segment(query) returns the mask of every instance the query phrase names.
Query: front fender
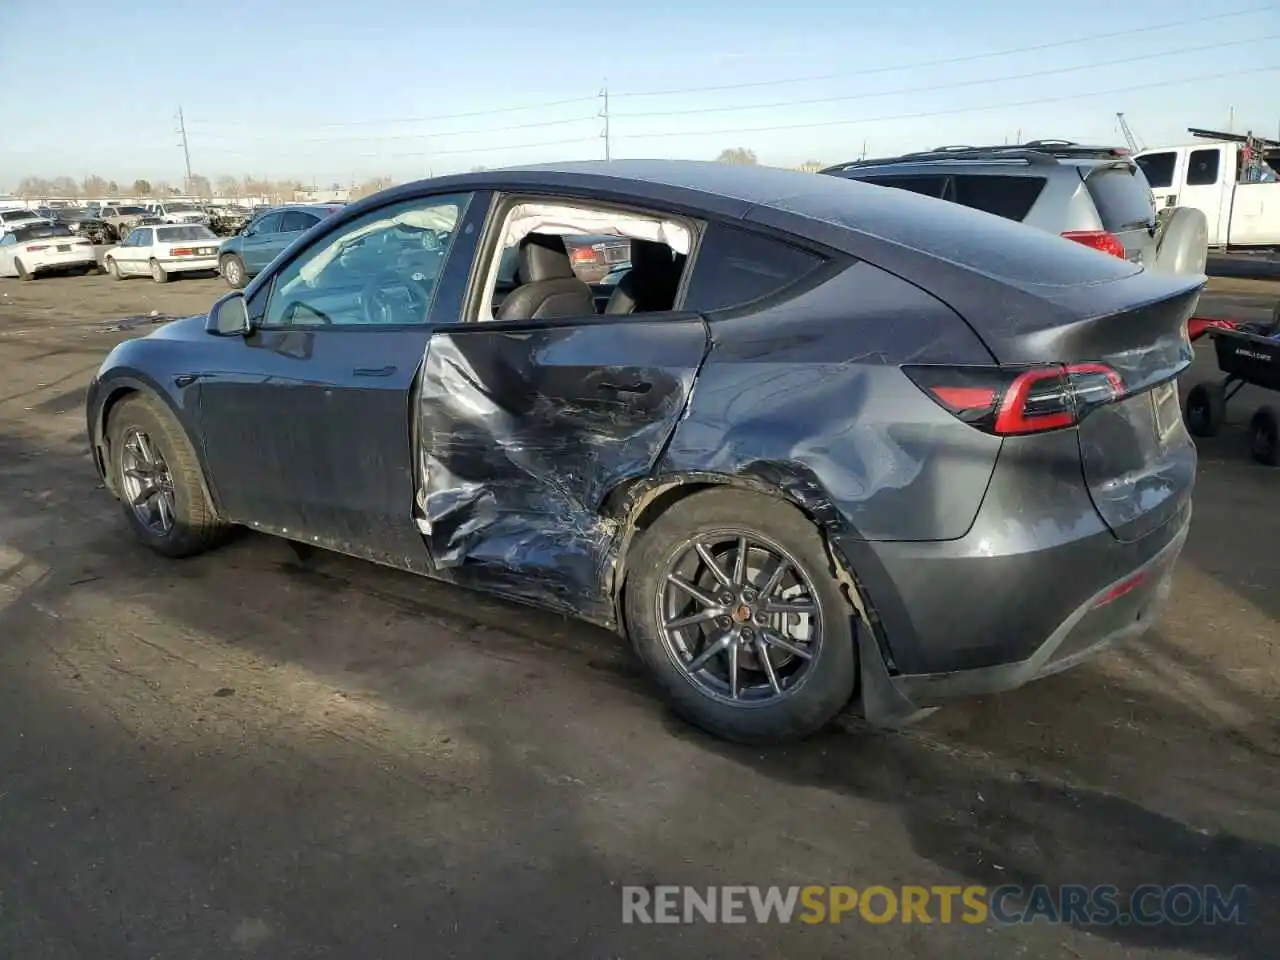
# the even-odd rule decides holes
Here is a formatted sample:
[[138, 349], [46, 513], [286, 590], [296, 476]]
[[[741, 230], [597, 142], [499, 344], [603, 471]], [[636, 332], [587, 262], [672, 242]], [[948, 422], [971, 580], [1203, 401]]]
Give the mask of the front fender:
[[101, 479], [113, 496], [119, 496], [110, 471], [111, 452], [107, 435], [107, 424], [112, 407], [128, 395], [142, 393], [161, 401], [178, 422], [195, 452], [200, 467], [201, 483], [206, 496], [218, 513], [218, 505], [207, 479], [207, 467], [203, 446], [200, 442], [196, 412], [194, 408], [195, 396], [189, 385], [183, 386], [177, 382], [183, 374], [152, 372], [126, 362], [113, 363], [118, 350], [143, 341], [131, 341], [118, 347], [109, 356], [90, 385], [86, 400], [86, 418], [92, 456]]

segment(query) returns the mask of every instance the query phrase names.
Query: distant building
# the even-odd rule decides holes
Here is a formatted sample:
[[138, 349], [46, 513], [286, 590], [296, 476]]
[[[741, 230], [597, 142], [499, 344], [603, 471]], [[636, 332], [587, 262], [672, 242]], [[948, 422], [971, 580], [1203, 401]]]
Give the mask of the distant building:
[[351, 190], [343, 188], [335, 190], [294, 190], [293, 203], [344, 203], [349, 202]]

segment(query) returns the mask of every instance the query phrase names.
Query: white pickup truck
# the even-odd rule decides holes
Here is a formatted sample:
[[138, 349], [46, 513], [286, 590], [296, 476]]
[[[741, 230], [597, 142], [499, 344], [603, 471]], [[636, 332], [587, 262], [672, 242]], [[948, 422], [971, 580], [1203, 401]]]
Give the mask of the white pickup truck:
[[1152, 189], [1158, 209], [1179, 206], [1197, 208], [1205, 214], [1210, 249], [1243, 249], [1280, 248], [1280, 142], [1192, 129], [1193, 134], [1211, 139], [1187, 145], [1146, 150], [1134, 155]]

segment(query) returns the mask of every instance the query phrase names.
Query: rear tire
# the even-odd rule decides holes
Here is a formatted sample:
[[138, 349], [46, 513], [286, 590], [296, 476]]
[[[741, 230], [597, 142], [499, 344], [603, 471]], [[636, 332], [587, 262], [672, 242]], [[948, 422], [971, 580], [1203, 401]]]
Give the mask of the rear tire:
[[248, 280], [246, 268], [241, 258], [235, 254], [229, 254], [220, 260], [220, 272], [226, 282], [234, 289], [243, 289], [247, 284]]
[[[662, 688], [676, 712], [696, 726], [724, 739], [747, 743], [783, 742], [803, 738], [827, 725], [849, 701], [855, 690], [857, 666], [852, 617], [819, 531], [793, 506], [766, 495], [721, 487], [691, 495], [666, 511], [646, 530], [630, 552], [624, 602], [628, 631], [635, 651]], [[760, 594], [779, 560], [785, 560], [791, 570], [771, 593], [778, 603], [807, 607], [811, 613], [766, 611], [763, 598], [734, 600], [724, 601], [736, 587], [725, 585], [704, 564], [693, 585], [724, 610], [723, 615], [705, 616], [711, 608], [691, 598], [700, 622], [672, 628], [673, 619], [688, 619], [687, 610], [671, 608], [669, 569], [687, 570], [683, 558], [698, 565], [698, 546], [713, 554], [716, 540], [739, 544], [745, 535], [750, 548], [741, 581], [735, 575], [737, 548], [729, 546], [716, 562], [723, 574]], [[726, 642], [739, 649], [714, 654], [701, 668], [689, 669], [710, 648]], [[808, 617], [804, 639], [785, 632]], [[793, 645], [786, 649], [772, 645], [777, 638]], [[802, 657], [787, 651], [799, 648], [808, 654]], [[686, 583], [694, 573], [681, 574]]]
[[152, 279], [157, 283], [167, 283], [171, 277], [169, 275], [157, 260], [150, 260], [150, 271]]
[[1256, 461], [1267, 466], [1280, 466], [1280, 419], [1274, 409], [1268, 406], [1263, 406], [1256, 411], [1251, 420], [1251, 453]]
[[21, 261], [15, 258], [14, 263], [19, 280], [31, 282], [35, 279], [35, 274], [27, 270]]
[[[113, 486], [119, 493], [126, 518], [136, 537], [156, 553], [171, 558], [188, 557], [208, 550], [224, 541], [232, 528], [218, 519], [204, 491], [201, 468], [193, 448], [180, 424], [162, 402], [144, 393], [128, 396], [112, 409], [106, 429], [109, 445]], [[164, 466], [167, 476], [166, 489], [171, 489], [171, 523], [168, 529], [158, 529], [145, 523], [130, 501], [126, 472], [126, 445], [140, 434]]]
[[1226, 402], [1224, 388], [1220, 383], [1210, 382], [1202, 382], [1191, 389], [1185, 402], [1184, 417], [1188, 430], [1194, 436], [1208, 438], [1217, 435], [1225, 419]]

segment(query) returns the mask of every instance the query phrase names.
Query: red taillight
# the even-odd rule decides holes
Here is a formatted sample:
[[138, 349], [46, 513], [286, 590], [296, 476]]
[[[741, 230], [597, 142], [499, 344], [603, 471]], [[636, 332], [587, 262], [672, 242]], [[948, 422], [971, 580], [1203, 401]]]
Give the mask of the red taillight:
[[49, 249], [50, 245], [48, 244], [41, 244], [37, 245], [29, 245], [25, 247], [25, 252], [34, 252]]
[[1147, 573], [1143, 571], [1123, 581], [1108, 591], [1093, 604], [1094, 608], [1100, 607], [1110, 603], [1122, 597], [1136, 589], [1145, 583], [1147, 579]]
[[1068, 231], [1060, 235], [1065, 238], [1123, 259], [1127, 257], [1125, 248], [1118, 238], [1106, 231]]
[[191, 248], [173, 248], [169, 251], [171, 256], [186, 256], [193, 255], [195, 251]]
[[902, 369], [920, 388], [956, 417], [980, 430], [998, 435], [1022, 435], [1072, 427], [1094, 407], [1119, 399], [1126, 394], [1122, 379], [1114, 369], [1102, 363], [1079, 363], [1075, 364], [1016, 368], [960, 366], [909, 366]]
[[597, 258], [596, 252], [592, 249], [588, 247], [578, 247], [573, 250], [570, 255], [571, 260], [576, 263], [593, 263]]

